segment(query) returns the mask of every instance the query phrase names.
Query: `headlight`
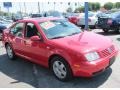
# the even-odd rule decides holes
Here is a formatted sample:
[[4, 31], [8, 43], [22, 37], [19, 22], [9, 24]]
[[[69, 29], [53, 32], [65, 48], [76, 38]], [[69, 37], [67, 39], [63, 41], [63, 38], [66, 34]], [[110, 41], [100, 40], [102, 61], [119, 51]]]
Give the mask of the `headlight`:
[[93, 61], [99, 59], [100, 57], [97, 52], [93, 52], [85, 54], [86, 59], [89, 61]]

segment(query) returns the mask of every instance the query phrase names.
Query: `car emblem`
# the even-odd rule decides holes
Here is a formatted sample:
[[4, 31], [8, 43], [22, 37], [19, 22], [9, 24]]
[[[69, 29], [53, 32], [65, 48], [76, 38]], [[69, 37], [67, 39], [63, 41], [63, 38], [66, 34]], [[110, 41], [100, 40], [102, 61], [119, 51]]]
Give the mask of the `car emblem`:
[[112, 53], [112, 51], [109, 47], [108, 49], [108, 52], [111, 53]]

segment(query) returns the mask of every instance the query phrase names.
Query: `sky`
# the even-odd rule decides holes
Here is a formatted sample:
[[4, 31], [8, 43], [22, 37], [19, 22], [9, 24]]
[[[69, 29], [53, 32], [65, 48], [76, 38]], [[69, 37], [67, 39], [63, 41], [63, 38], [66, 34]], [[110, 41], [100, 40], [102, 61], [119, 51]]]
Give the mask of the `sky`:
[[[81, 2], [78, 3], [77, 1], [77, 6], [75, 6], [75, 2], [71, 2], [71, 5], [70, 6], [66, 3], [68, 2], [62, 2], [62, 5], [60, 2], [56, 2], [55, 6], [54, 7], [54, 2], [49, 2], [49, 5], [48, 2], [39, 2], [40, 4], [40, 11], [43, 12], [44, 11], [55, 10], [53, 9], [58, 10], [61, 12], [65, 12], [68, 7], [71, 7], [73, 8], [73, 10], [77, 7], [79, 7], [79, 5], [83, 5], [83, 3]], [[10, 12], [16, 12], [21, 10], [21, 11], [25, 12], [25, 6], [26, 6], [26, 12], [29, 13], [37, 13], [38, 11], [38, 2], [25, 2], [25, 5], [24, 7], [24, 2], [12, 2], [12, 7], [10, 8], [9, 9]], [[0, 2], [1, 11], [7, 11], [7, 8], [3, 7], [3, 2]]]
[[[54, 9], [61, 12], [65, 12], [68, 7], [71, 7], [72, 7], [74, 11], [75, 9], [75, 8], [79, 7], [81, 4], [83, 7], [84, 3], [85, 2], [76, 2], [77, 4], [77, 6], [75, 6], [75, 2], [71, 2], [70, 6], [68, 4], [68, 2], [62, 2], [62, 5], [60, 2], [56, 2], [55, 6], [54, 7], [54, 2], [49, 2], [49, 5], [48, 2], [39, 2], [40, 4], [40, 11], [42, 12], [51, 10], [55, 10]], [[26, 12], [29, 13], [37, 13], [38, 11], [38, 2], [18, 2], [12, 2], [12, 7], [10, 8], [9, 9], [10, 12], [17, 13], [15, 12], [22, 10], [20, 11], [25, 12], [25, 6], [26, 6]], [[1, 11], [4, 11], [8, 12], [8, 9], [4, 7], [3, 6], [3, 2], [0, 2], [0, 7]], [[102, 6], [105, 2], [100, 2]], [[24, 7], [24, 3], [25, 3], [25, 5]]]

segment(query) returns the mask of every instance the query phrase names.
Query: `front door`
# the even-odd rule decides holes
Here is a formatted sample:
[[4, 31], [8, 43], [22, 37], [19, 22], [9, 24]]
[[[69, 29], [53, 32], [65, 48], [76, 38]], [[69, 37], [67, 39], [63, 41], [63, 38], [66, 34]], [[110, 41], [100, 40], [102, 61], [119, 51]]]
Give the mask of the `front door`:
[[24, 49], [27, 56], [28, 58], [29, 56], [29, 59], [35, 62], [39, 63], [43, 65], [45, 65], [47, 61], [47, 55], [46, 55], [48, 52], [46, 47], [47, 47], [46, 43], [42, 40], [43, 41], [31, 41], [30, 37], [31, 38], [33, 36], [39, 36], [41, 39], [42, 37], [35, 24], [30, 22], [29, 21], [26, 25], [24, 34], [24, 38], [23, 43], [24, 41], [24, 45], [23, 49]]

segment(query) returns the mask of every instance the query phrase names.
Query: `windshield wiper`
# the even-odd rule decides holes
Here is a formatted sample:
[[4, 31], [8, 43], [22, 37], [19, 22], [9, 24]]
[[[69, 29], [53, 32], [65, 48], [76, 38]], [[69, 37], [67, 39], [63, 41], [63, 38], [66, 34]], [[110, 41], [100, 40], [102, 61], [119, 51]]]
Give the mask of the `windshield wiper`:
[[81, 33], [79, 32], [75, 32], [73, 33], [67, 36], [72, 36], [73, 35]]
[[59, 36], [57, 37], [50, 38], [53, 39], [64, 38], [66, 36]]

